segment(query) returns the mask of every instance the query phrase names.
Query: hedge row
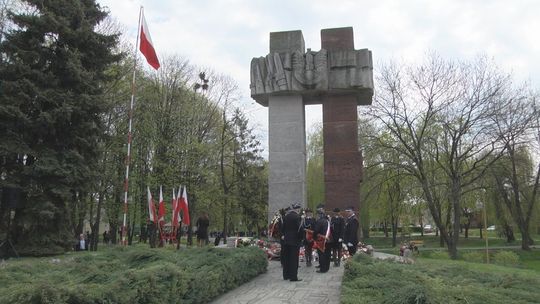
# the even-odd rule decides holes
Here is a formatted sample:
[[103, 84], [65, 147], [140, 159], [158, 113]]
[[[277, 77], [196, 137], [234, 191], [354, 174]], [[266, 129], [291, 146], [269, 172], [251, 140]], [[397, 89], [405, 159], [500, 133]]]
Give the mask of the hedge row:
[[492, 304], [523, 303], [538, 303], [538, 286], [540, 286], [540, 274], [534, 271], [491, 265], [474, 264], [463, 262], [436, 260], [420, 260], [414, 264], [400, 264], [395, 262], [374, 260], [364, 255], [356, 255], [352, 261], [346, 264], [342, 287], [341, 302], [345, 304], [354, 303], [418, 304], [429, 303], [488, 303]]
[[112, 303], [186, 303], [191, 304], [208, 302], [214, 298], [248, 281], [267, 270], [267, 260], [263, 251], [257, 248], [250, 247], [236, 249], [202, 248], [174, 251], [169, 249], [117, 248], [99, 252], [74, 253], [56, 258], [29, 258], [18, 260], [10, 260], [0, 266], [0, 303], [24, 304], [33, 303], [93, 303], [107, 304]]

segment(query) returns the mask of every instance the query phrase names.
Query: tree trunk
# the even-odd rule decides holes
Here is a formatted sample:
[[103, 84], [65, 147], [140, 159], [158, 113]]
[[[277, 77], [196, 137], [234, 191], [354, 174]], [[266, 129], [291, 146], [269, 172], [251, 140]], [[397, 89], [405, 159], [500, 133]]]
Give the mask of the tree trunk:
[[398, 220], [393, 217], [392, 218], [392, 247], [396, 247], [397, 240]]
[[92, 226], [92, 231], [93, 239], [91, 245], [90, 250], [95, 251], [97, 251], [99, 240], [100, 231], [99, 230], [99, 226], [101, 218], [101, 211], [103, 200], [104, 193], [100, 192], [99, 194], [98, 192], [98, 200], [96, 213], [96, 217], [95, 221]]
[[459, 238], [461, 217], [461, 212], [460, 201], [461, 193], [460, 184], [461, 182], [459, 178], [455, 178], [452, 183], [452, 192], [451, 196], [452, 202], [453, 217], [452, 234], [450, 235], [451, 241], [448, 242], [448, 248], [450, 255], [451, 259], [457, 259], [457, 246]]
[[388, 233], [388, 225], [386, 220], [384, 220], [383, 225], [383, 229], [385, 236], [385, 238], [388, 238], [389, 234]]
[[483, 239], [483, 224], [480, 224], [479, 227], [479, 233], [480, 239]]

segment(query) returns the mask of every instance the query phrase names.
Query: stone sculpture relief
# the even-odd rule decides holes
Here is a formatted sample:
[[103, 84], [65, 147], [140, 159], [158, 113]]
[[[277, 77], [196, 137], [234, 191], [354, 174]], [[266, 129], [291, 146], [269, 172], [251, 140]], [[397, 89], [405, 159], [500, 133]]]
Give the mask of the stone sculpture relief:
[[281, 53], [273, 52], [264, 57], [253, 58], [251, 62], [251, 83], [250, 87], [252, 96], [263, 95], [291, 91], [325, 91], [335, 89], [346, 89], [373, 88], [372, 75], [373, 64], [370, 51], [366, 49], [362, 50], [348, 50], [328, 52], [324, 49], [317, 52], [309, 50], [304, 54], [299, 51]]

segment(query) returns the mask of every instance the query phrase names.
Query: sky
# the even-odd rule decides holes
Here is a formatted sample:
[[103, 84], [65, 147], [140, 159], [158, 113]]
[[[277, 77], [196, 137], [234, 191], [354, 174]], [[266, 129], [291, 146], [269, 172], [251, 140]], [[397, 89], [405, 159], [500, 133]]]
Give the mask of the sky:
[[[242, 91], [241, 103], [265, 147], [267, 147], [268, 123], [268, 110], [250, 99], [250, 62], [253, 57], [265, 56], [269, 51], [269, 33], [277, 31], [302, 30], [306, 47], [316, 51], [320, 49], [320, 29], [352, 26], [354, 30], [355, 49], [369, 48], [373, 53], [374, 69], [379, 65], [391, 60], [420, 61], [429, 52], [436, 52], [445, 58], [467, 60], [483, 54], [491, 58], [503, 69], [513, 74], [517, 82], [529, 82], [535, 90], [540, 90], [540, 1], [534, 0], [402, 0], [378, 0], [374, 1], [352, 0], [313, 0], [309, 1], [299, 0], [121, 0], [97, 0], [102, 7], [106, 7], [112, 16], [126, 28], [126, 34], [135, 45], [139, 7], [143, 6], [146, 20], [158, 55], [178, 55], [198, 66], [210, 67], [217, 72], [231, 76], [235, 79]], [[322, 107], [309, 105], [306, 109], [306, 128], [309, 132], [314, 125], [322, 121]]]

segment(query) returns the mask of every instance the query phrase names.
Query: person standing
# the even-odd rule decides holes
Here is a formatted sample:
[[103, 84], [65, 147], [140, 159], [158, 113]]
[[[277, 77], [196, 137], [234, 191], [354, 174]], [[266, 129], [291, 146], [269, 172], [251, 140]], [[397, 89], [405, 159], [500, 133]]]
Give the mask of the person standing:
[[[306, 236], [304, 240], [304, 245], [306, 262], [306, 266], [308, 267], [312, 266], [312, 260], [313, 236], [313, 232], [315, 225], [315, 220], [312, 216], [312, 212], [310, 209], [306, 209], [305, 212], [306, 213], [304, 221], [304, 229], [306, 232]], [[309, 233], [309, 238], [308, 236]]]
[[331, 227], [332, 237], [331, 244], [332, 258], [336, 267], [340, 266], [340, 263], [342, 255], [342, 247], [344, 234], [345, 224], [345, 219], [341, 216], [339, 207], [333, 210], [333, 216], [331, 220]]
[[317, 251], [319, 258], [319, 270], [316, 271], [319, 273], [325, 273], [329, 270], [330, 264], [330, 258], [331, 250], [330, 246], [327, 242], [330, 235], [330, 228], [331, 230], [330, 220], [325, 213], [324, 209], [324, 205], [320, 205], [317, 207], [318, 219], [315, 224], [314, 235], [314, 239], [317, 244]]
[[204, 211], [199, 217], [196, 222], [197, 232], [196, 232], [198, 247], [202, 247], [202, 246], [207, 244], [208, 237], [208, 233], [209, 221], [208, 214]]
[[88, 250], [88, 245], [87, 240], [84, 234], [81, 233], [79, 237], [79, 239], [76, 247], [76, 251], [84, 251]]
[[354, 207], [349, 207], [345, 209], [347, 220], [346, 218], [344, 237], [344, 241], [347, 246], [350, 256], [352, 256], [357, 252], [358, 237], [357, 235], [359, 224], [358, 220], [354, 212]]
[[281, 259], [283, 260], [283, 279], [293, 281], [302, 281], [298, 277], [299, 248], [303, 239], [304, 231], [299, 213], [301, 205], [295, 202], [291, 207], [291, 209], [285, 216], [283, 220], [282, 232], [283, 244], [281, 255]]

